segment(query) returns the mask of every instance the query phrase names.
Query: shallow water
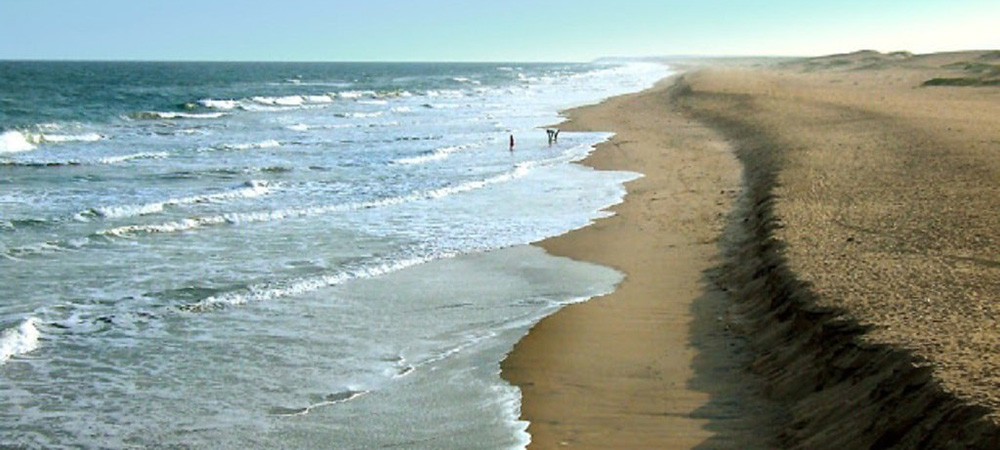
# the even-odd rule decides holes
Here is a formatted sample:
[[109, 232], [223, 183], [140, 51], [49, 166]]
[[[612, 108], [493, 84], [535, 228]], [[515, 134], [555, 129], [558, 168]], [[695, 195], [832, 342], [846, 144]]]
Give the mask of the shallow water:
[[[573, 164], [608, 134], [564, 132], [552, 146], [538, 126], [559, 121], [557, 109], [640, 89], [666, 74], [661, 66], [116, 63], [1, 63], [0, 126], [0, 411], [2, 441], [32, 447], [296, 447], [519, 448], [525, 441], [516, 391], [498, 378], [498, 362], [531, 324], [562, 305], [610, 291], [620, 275], [606, 269], [552, 257], [522, 245], [586, 225], [624, 195], [623, 183], [638, 174], [596, 171]], [[518, 139], [513, 153], [506, 146], [511, 133]]]

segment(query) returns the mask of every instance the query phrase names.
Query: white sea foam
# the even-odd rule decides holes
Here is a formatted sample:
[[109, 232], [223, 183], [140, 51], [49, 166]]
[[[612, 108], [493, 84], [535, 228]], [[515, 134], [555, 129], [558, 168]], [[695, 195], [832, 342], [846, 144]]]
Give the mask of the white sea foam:
[[139, 234], [154, 234], [190, 231], [212, 226], [245, 224], [275, 221], [300, 217], [311, 217], [338, 212], [355, 211], [383, 207], [424, 200], [436, 199], [460, 193], [472, 191], [494, 184], [510, 181], [524, 176], [536, 167], [556, 161], [565, 161], [559, 157], [551, 160], [519, 163], [514, 170], [481, 180], [475, 180], [431, 190], [414, 192], [408, 195], [393, 197], [370, 201], [268, 211], [226, 214], [215, 216], [198, 217], [158, 224], [124, 226], [98, 231], [98, 235], [113, 237], [121, 237]]
[[6, 329], [0, 335], [0, 365], [4, 364], [12, 357], [22, 355], [30, 352], [38, 348], [41, 334], [36, 326], [39, 320], [33, 317], [29, 317], [17, 326]]
[[239, 104], [239, 102], [235, 100], [202, 99], [197, 102], [205, 107], [214, 109], [227, 110], [231, 110], [236, 108]]
[[269, 194], [273, 191], [274, 185], [265, 181], [252, 180], [246, 183], [240, 188], [223, 192], [170, 199], [162, 201], [135, 205], [117, 205], [92, 208], [89, 212], [102, 217], [111, 218], [119, 218], [146, 215], [162, 212], [166, 207], [192, 204], [222, 202], [230, 200], [256, 197]]
[[321, 402], [315, 403], [304, 408], [272, 408], [272, 414], [285, 417], [302, 416], [306, 415], [316, 408], [335, 405], [353, 400], [368, 394], [371, 391], [348, 391], [328, 396], [327, 399]]
[[179, 119], [216, 119], [226, 116], [226, 113], [221, 112], [203, 113], [168, 112], [147, 111], [145, 112], [134, 113], [128, 117], [135, 119], [164, 119], [168, 120]]
[[451, 154], [448, 152], [436, 151], [429, 154], [420, 156], [400, 159], [392, 161], [397, 164], [404, 164], [408, 165], [413, 164], [420, 164], [440, 160], [447, 158]]
[[455, 109], [463, 107], [459, 104], [443, 103], [425, 103], [420, 106], [430, 109]]
[[335, 115], [343, 118], [376, 118], [381, 116], [385, 113], [381, 112], [349, 112], [347, 113], [339, 113]]
[[357, 128], [363, 126], [359, 124], [343, 123], [338, 124], [311, 125], [308, 126], [309, 129], [322, 129], [327, 130], [332, 129], [336, 129]]
[[396, 106], [398, 107], [393, 107], [390, 109], [392, 112], [399, 113], [411, 112], [413, 111], [412, 107], [406, 106]]
[[415, 96], [412, 92], [405, 90], [397, 90], [395, 91], [390, 91], [378, 92], [374, 93], [374, 98], [407, 98]]
[[249, 101], [240, 104], [239, 109], [252, 112], [278, 112], [294, 110], [300, 108], [296, 106], [282, 106], [262, 104]]
[[347, 281], [356, 279], [373, 278], [438, 259], [454, 257], [455, 253], [443, 253], [438, 255], [417, 257], [396, 260], [384, 263], [358, 267], [333, 274], [265, 283], [251, 286], [244, 290], [233, 291], [210, 297], [184, 308], [191, 311], [204, 311], [222, 307], [236, 306], [252, 303], [271, 301], [277, 299], [312, 292], [322, 288], [341, 284]]
[[35, 149], [36, 147], [35, 143], [31, 142], [28, 135], [16, 130], [11, 130], [0, 134], [0, 154], [5, 153], [10, 153], [27, 151]]
[[52, 143], [73, 142], [92, 142], [102, 140], [106, 138], [105, 136], [97, 133], [87, 133], [83, 134], [74, 135], [52, 134], [43, 134], [39, 135], [39, 140], [42, 142]]
[[280, 147], [281, 146], [280, 142], [273, 140], [265, 140], [265, 141], [246, 143], [228, 144], [224, 144], [218, 147], [219, 149], [228, 150], [241, 150], [260, 149]]
[[45, 131], [41, 133], [35, 132], [29, 132], [21, 130], [10, 130], [0, 134], [0, 154], [5, 153], [10, 153], [27, 151], [35, 149], [38, 145], [47, 144], [56, 144], [70, 142], [91, 142], [101, 140], [106, 138], [105, 136], [97, 133], [67, 134], [56, 134], [50, 132], [61, 129], [57, 124], [41, 124], [36, 127]]
[[[287, 95], [283, 96], [255, 96], [243, 99], [200, 99], [197, 103], [204, 107], [218, 110], [229, 111], [235, 109], [241, 109], [249, 111], [266, 112], [284, 111], [297, 109], [322, 107], [333, 102], [337, 99], [355, 100], [358, 104], [375, 105], [384, 105], [388, 104], [387, 98], [410, 97], [415, 95], [408, 91], [389, 91], [385, 92], [365, 91], [343, 91], [324, 94]], [[145, 117], [152, 113], [140, 113], [137, 118], [158, 118], [156, 117]]]
[[338, 97], [346, 99], [359, 99], [368, 96], [373, 96], [376, 94], [372, 91], [344, 91], [336, 94]]
[[466, 77], [453, 77], [452, 80], [460, 83], [464, 83], [476, 85], [480, 85], [481, 83], [480, 81], [476, 80], [472, 80]]
[[101, 158], [97, 160], [97, 164], [110, 165], [117, 164], [133, 160], [142, 159], [161, 159], [166, 158], [170, 155], [165, 152], [143, 152], [139, 153], [131, 154]]
[[304, 97], [308, 102], [313, 103], [329, 103], [333, 101], [331, 97], [327, 95], [308, 95]]
[[439, 148], [430, 153], [418, 156], [398, 159], [392, 162], [399, 164], [404, 164], [408, 165], [413, 164], [419, 164], [446, 159], [452, 154], [456, 152], [482, 146], [482, 144], [465, 144], [467, 145], [450, 146]]
[[260, 96], [252, 97], [251, 100], [264, 105], [287, 106], [300, 106], [305, 102], [305, 98], [302, 96], [295, 95], [293, 96], [271, 97]]
[[124, 226], [106, 230], [99, 231], [97, 234], [105, 236], [115, 236], [119, 237], [142, 233], [152, 234], [161, 233], [169, 233], [186, 231], [195, 229], [210, 225], [225, 223], [225, 217], [219, 217], [220, 222], [214, 223], [208, 221], [214, 218], [188, 219], [184, 219], [177, 221], [153, 225], [138, 225]]
[[346, 124], [342, 123], [336, 124], [322, 124], [314, 125], [299, 123], [296, 124], [288, 125], [283, 128], [293, 131], [304, 132], [311, 130], [324, 130], [337, 129], [356, 128], [362, 125], [357, 124]]

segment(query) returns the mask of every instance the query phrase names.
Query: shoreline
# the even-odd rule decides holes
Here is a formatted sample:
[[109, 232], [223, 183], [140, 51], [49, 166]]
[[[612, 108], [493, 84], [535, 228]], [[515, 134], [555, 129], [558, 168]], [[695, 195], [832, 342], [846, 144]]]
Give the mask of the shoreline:
[[643, 177], [627, 183], [624, 201], [610, 209], [615, 214], [582, 229], [534, 243], [549, 253], [612, 267], [624, 273], [626, 278], [613, 293], [561, 309], [534, 326], [502, 363], [502, 377], [522, 390], [522, 418], [528, 421], [533, 450], [556, 448], [689, 448], [705, 444], [717, 447], [748, 448], [746, 443], [766, 441], [759, 414], [747, 388], [751, 383], [739, 367], [746, 362], [746, 352], [736, 336], [727, 333], [719, 317], [726, 314], [726, 295], [709, 280], [719, 260], [719, 242], [732, 204], [740, 188], [740, 167], [729, 147], [717, 133], [678, 114], [670, 104], [671, 89], [678, 75], [659, 81], [653, 88], [566, 111], [567, 121], [555, 126], [564, 131], [605, 131], [616, 133], [580, 163], [599, 170], [625, 170], [643, 173]]

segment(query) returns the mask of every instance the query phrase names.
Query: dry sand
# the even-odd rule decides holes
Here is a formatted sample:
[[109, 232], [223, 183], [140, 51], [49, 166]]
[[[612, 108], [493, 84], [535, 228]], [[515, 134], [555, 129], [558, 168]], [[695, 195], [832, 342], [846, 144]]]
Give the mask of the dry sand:
[[[993, 87], [941, 87], [933, 80], [969, 80], [960, 84], [990, 85], [1000, 66], [1000, 52], [973, 52], [917, 56], [861, 52], [784, 65], [767, 70], [707, 70], [687, 76], [684, 95], [677, 99], [692, 114], [714, 125], [734, 141], [751, 176], [748, 185], [755, 189], [747, 213], [758, 218], [755, 255], [739, 254], [737, 260], [763, 256], [763, 272], [740, 279], [737, 270], [729, 274], [745, 297], [760, 296], [750, 318], [771, 328], [747, 327], [758, 342], [758, 368], [769, 377], [773, 396], [789, 400], [795, 419], [784, 433], [788, 443], [811, 447], [881, 447], [889, 444], [931, 449], [930, 438], [955, 447], [996, 448], [1000, 442], [995, 426], [1000, 408], [1000, 301], [1000, 89]], [[847, 431], [837, 428], [848, 422], [867, 431]], [[772, 331], [778, 322], [790, 327], [782, 333]], [[756, 282], [771, 286], [744, 288]]]
[[[616, 293], [562, 310], [535, 327], [504, 364], [504, 375], [524, 390], [523, 416], [531, 422], [532, 448], [748, 448], [748, 443], [794, 448], [1000, 448], [1000, 301], [1000, 90], [995, 85], [1000, 52], [976, 52], [920, 56], [863, 52], [759, 68], [716, 68], [692, 71], [674, 84], [574, 111], [563, 128], [618, 132], [586, 162], [596, 168], [635, 170], [647, 176], [629, 185], [625, 203], [614, 208], [616, 215], [588, 228], [541, 243], [549, 252], [616, 267], [628, 275]], [[749, 342], [746, 349], [724, 328], [732, 324]], [[758, 388], [780, 407], [777, 411], [753, 395]], [[718, 242], [726, 223], [725, 264], [720, 260]], [[743, 174], [740, 206], [727, 222]], [[743, 370], [746, 364], [762, 377], [761, 385]]]

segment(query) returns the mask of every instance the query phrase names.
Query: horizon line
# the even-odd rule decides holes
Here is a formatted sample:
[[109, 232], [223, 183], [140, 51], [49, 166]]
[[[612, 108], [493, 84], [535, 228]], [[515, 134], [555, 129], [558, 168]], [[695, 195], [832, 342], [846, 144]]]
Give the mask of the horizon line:
[[580, 61], [506, 60], [351, 60], [289, 60], [247, 59], [176, 59], [112, 58], [34, 58], [0, 57], [0, 61], [5, 62], [125, 62], [148, 63], [282, 63], [305, 64], [315, 63], [319, 64], [330, 63], [371, 64], [522, 64], [592, 64], [607, 60], [642, 61], [677, 59], [710, 58], [795, 58], [810, 57], [805, 55], [765, 55], [701, 54], [676, 54], [672, 55], [622, 56], [603, 56], [588, 60]]

